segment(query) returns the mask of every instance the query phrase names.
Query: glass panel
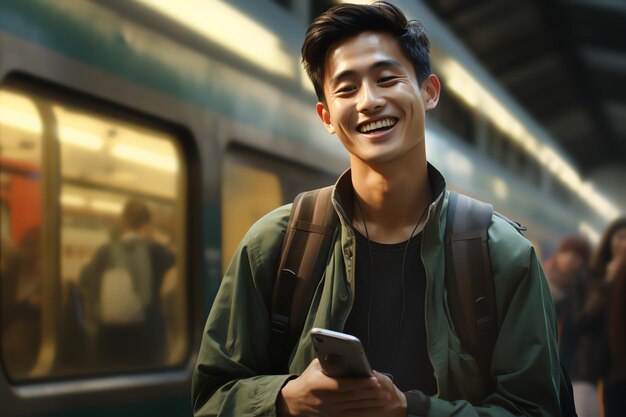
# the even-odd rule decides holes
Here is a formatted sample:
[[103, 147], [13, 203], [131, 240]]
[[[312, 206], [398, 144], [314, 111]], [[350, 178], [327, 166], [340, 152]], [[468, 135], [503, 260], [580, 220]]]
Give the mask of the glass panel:
[[228, 157], [224, 163], [222, 203], [223, 229], [222, 249], [223, 257], [223, 270], [227, 267], [231, 257], [240, 241], [252, 224], [268, 212], [280, 206], [283, 200], [279, 178], [274, 174], [254, 167], [246, 166], [244, 161], [238, 161]]
[[[1, 109], [0, 188], [2, 223], [10, 226], [9, 240], [2, 232], [2, 358], [11, 379], [21, 381], [53, 376], [77, 376], [146, 370], [184, 364], [188, 352], [189, 330], [184, 269], [185, 250], [186, 174], [183, 156], [176, 137], [153, 122], [110, 116], [112, 110], [89, 103], [72, 102], [56, 93], [16, 93], [0, 89]], [[59, 212], [55, 217], [41, 221], [42, 180], [57, 206], [46, 212]], [[52, 238], [49, 245], [41, 245], [38, 231], [42, 226]], [[46, 153], [46, 169], [36, 163]], [[43, 303], [46, 320], [40, 321], [41, 307]], [[25, 310], [24, 303], [29, 303], [35, 312]], [[47, 275], [41, 278], [42, 261]], [[46, 116], [36, 124], [38, 113]], [[20, 317], [28, 314], [28, 325]], [[39, 290], [42, 279], [46, 291]]]
[[177, 230], [183, 230], [184, 196], [182, 158], [174, 138], [154, 129], [55, 104], [53, 109], [59, 133], [62, 180], [60, 190], [61, 218], [60, 248], [62, 257], [61, 278], [64, 289], [64, 315], [70, 319], [62, 321], [63, 340], [68, 341], [62, 350], [63, 371], [71, 374], [82, 373], [140, 370], [181, 363], [187, 350], [185, 283], [181, 274], [183, 236]]
[[236, 248], [250, 226], [264, 215], [283, 204], [291, 202], [298, 193], [332, 184], [336, 179], [334, 175], [322, 172], [300, 165], [263, 154], [258, 153], [242, 147], [231, 147], [227, 151], [223, 166], [222, 217], [222, 269], [225, 271]]
[[42, 214], [41, 203], [42, 137], [42, 123], [36, 106], [27, 96], [14, 92], [0, 90], [0, 223], [2, 227], [0, 247], [1, 338], [2, 360], [7, 373], [14, 379], [24, 379], [33, 371], [39, 355], [42, 335], [42, 241], [41, 236]]

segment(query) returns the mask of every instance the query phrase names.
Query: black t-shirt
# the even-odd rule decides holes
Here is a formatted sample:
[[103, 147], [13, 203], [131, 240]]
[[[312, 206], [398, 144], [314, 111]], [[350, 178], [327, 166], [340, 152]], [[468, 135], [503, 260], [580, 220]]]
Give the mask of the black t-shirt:
[[[437, 392], [433, 368], [427, 353], [425, 321], [425, 300], [426, 278], [420, 255], [421, 235], [413, 236], [407, 250], [407, 242], [392, 244], [369, 243], [365, 237], [355, 231], [357, 236], [354, 304], [345, 326], [344, 331], [357, 337], [361, 340], [371, 365], [377, 371], [392, 374], [395, 385], [402, 391], [419, 390], [428, 395], [433, 395]], [[402, 273], [404, 259], [404, 277]]]

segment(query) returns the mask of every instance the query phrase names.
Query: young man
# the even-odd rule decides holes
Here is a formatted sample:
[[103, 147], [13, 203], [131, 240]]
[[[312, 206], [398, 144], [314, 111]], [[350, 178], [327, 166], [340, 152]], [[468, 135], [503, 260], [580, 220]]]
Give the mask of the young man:
[[[449, 317], [444, 281], [444, 233], [448, 200], [443, 177], [425, 158], [424, 114], [437, 106], [441, 83], [430, 71], [428, 38], [419, 22], [408, 22], [400, 10], [382, 1], [371, 5], [337, 5], [312, 22], [302, 47], [303, 61], [318, 95], [317, 113], [328, 132], [337, 136], [350, 154], [350, 169], [339, 178], [333, 191], [333, 204], [340, 220], [324, 274], [309, 309], [303, 334], [288, 363], [290, 374], [281, 375], [271, 367], [269, 351], [271, 293], [290, 207], [278, 208], [254, 225], [241, 243], [224, 278], [207, 322], [193, 383], [194, 413], [198, 416], [384, 416], [516, 415], [559, 416], [559, 373], [554, 312], [544, 275], [531, 245], [507, 223], [494, 216], [488, 234], [496, 292], [499, 331], [491, 366], [493, 381], [486, 381], [475, 361], [460, 344]], [[352, 333], [361, 339], [374, 370], [393, 375], [393, 380], [377, 371], [372, 378], [336, 379], [324, 375], [307, 334], [313, 326]]]

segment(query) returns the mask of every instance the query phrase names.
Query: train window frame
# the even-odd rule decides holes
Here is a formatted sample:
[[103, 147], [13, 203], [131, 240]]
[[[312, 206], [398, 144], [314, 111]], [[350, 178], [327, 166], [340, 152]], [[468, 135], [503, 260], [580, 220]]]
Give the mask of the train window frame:
[[[191, 225], [200, 221], [199, 211], [196, 207], [200, 188], [199, 169], [198, 153], [191, 132], [184, 126], [90, 94], [53, 83], [22, 72], [11, 72], [0, 81], [0, 90], [8, 89], [42, 97], [48, 100], [96, 115], [102, 114], [111, 119], [161, 132], [170, 139], [181, 168], [176, 177], [177, 197], [174, 223], [179, 237], [176, 246], [179, 252], [177, 263], [177, 291], [184, 300], [180, 311], [184, 337], [184, 347], [179, 360], [172, 365], [135, 370], [120, 371], [127, 374], [144, 374], [148, 372], [162, 372], [188, 370], [193, 359], [196, 342], [194, 335], [196, 324], [197, 299], [193, 294], [192, 288], [198, 285], [190, 278], [201, 274], [195, 273], [202, 265], [197, 254], [202, 250], [192, 243], [201, 241], [200, 233]], [[58, 140], [43, 140], [50, 143], [44, 151], [43, 161], [49, 166], [42, 167], [42, 189], [44, 202], [52, 202], [45, 211], [53, 214], [48, 218], [41, 221], [45, 241], [52, 241], [43, 257], [47, 278], [56, 288], [53, 293], [58, 296], [58, 287], [63, 286], [60, 261], [61, 255], [61, 189], [64, 179], [60, 169], [63, 163]], [[45, 383], [57, 380], [75, 380], [110, 377], [110, 372], [88, 372], [65, 375], [49, 374], [30, 379], [14, 380], [5, 366], [1, 372], [8, 382], [17, 387], [37, 383]], [[55, 305], [50, 311], [59, 310], [62, 300], [56, 296]], [[4, 361], [2, 349], [0, 345], [0, 359]], [[57, 339], [63, 335], [55, 334]]]

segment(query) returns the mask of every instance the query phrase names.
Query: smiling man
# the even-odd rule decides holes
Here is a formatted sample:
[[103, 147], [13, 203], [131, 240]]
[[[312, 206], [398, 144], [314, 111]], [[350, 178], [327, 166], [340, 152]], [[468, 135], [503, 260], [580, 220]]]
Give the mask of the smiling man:
[[[339, 178], [332, 192], [332, 204], [338, 218], [330, 253], [320, 254], [326, 270], [309, 306], [303, 336], [290, 355], [288, 375], [273, 367], [269, 347], [271, 293], [291, 206], [280, 207], [255, 224], [240, 245], [225, 276], [208, 319], [193, 381], [194, 412], [198, 416], [435, 416], [559, 416], [559, 368], [556, 350], [556, 323], [545, 277], [532, 247], [508, 222], [494, 216], [488, 233], [498, 316], [498, 334], [488, 376], [483, 374], [475, 359], [461, 346], [450, 317], [444, 280], [444, 237], [448, 200], [444, 177], [426, 160], [424, 115], [437, 105], [441, 83], [431, 71], [428, 39], [420, 22], [409, 21], [397, 7], [381, 1], [371, 5], [338, 4], [316, 19], [309, 28], [302, 49], [303, 63], [318, 95], [317, 114], [329, 133], [337, 136], [350, 155], [350, 169]], [[370, 378], [332, 378], [323, 373], [307, 334], [313, 326], [354, 334], [362, 341], [371, 365], [377, 372]]]

